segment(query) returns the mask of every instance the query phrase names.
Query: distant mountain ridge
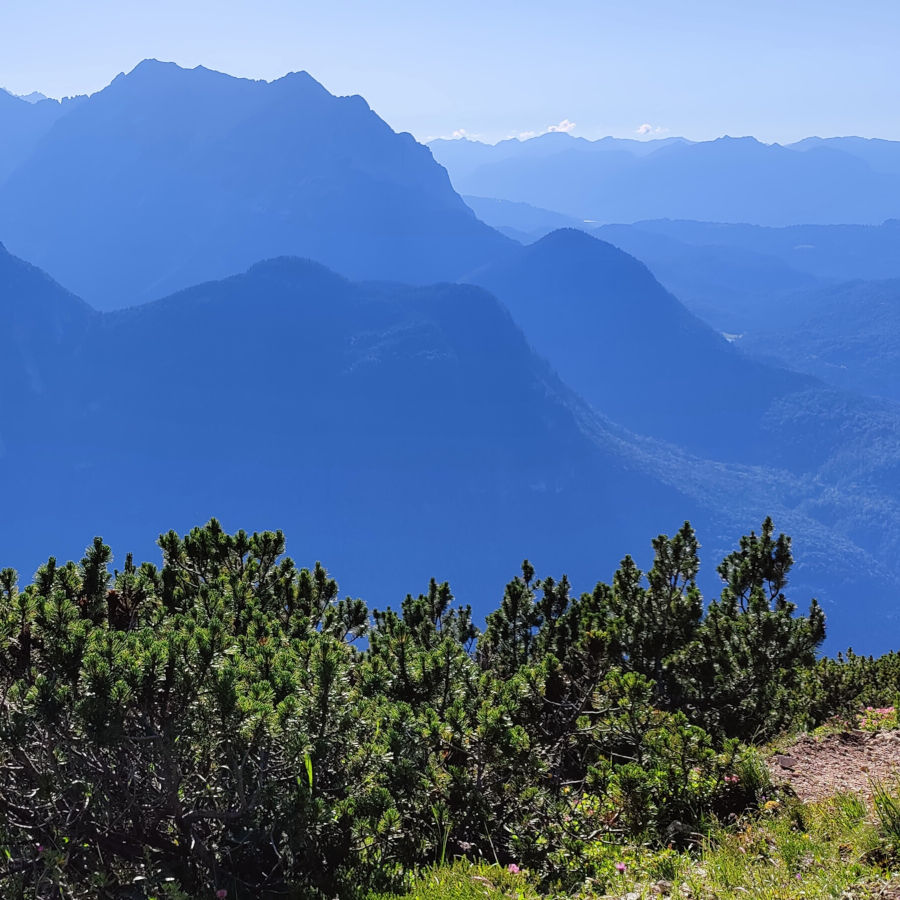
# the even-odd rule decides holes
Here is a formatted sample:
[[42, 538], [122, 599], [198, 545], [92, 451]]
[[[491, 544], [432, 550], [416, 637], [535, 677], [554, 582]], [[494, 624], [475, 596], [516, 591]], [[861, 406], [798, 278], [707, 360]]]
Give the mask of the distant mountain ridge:
[[[0, 253], [0, 315], [23, 323], [20, 358], [8, 353], [11, 332], [0, 331], [3, 364], [28, 374], [23, 358], [37, 359], [42, 389], [30, 396], [28, 427], [3, 431], [0, 475], [6, 510], [3, 565], [35, 566], [35, 536], [72, 555], [95, 533], [150, 552], [149, 543], [160, 529], [184, 528], [215, 513], [228, 523], [243, 519], [251, 528], [284, 527], [292, 536], [294, 552], [316, 556], [342, 573], [345, 590], [366, 584], [386, 604], [422, 587], [430, 576], [453, 577], [455, 590], [477, 606], [489, 585], [499, 590], [526, 554], [587, 581], [593, 568], [610, 569], [634, 540], [642, 546], [661, 528], [673, 529], [697, 507], [676, 488], [636, 469], [619, 434], [603, 424], [532, 352], [505, 310], [486, 291], [470, 286], [411, 287], [352, 283], [315, 263], [294, 259], [271, 260], [227, 280], [200, 285], [161, 301], [112, 313], [96, 314], [38, 270]], [[46, 357], [40, 355], [47, 334], [57, 331], [63, 338]], [[654, 504], [631, 505], [628, 495], [651, 490]]]
[[[597, 409], [632, 431], [675, 444], [695, 456], [723, 464], [759, 467], [765, 479], [785, 479], [771, 496], [781, 503], [791, 497], [821, 522], [840, 523], [842, 532], [886, 563], [900, 552], [900, 500], [895, 489], [900, 481], [900, 404], [841, 392], [810, 377], [786, 370], [784, 362], [764, 365], [746, 355], [692, 315], [656, 281], [642, 263], [578, 230], [560, 230], [470, 277], [503, 300], [538, 351], [552, 364], [566, 382]], [[695, 461], [679, 464], [677, 477], [690, 480]], [[704, 483], [717, 477], [702, 466]]]
[[466, 202], [487, 223], [521, 243], [531, 244], [560, 227], [576, 227], [621, 249], [645, 263], [661, 283], [702, 320], [733, 337], [756, 332], [772, 333], [779, 319], [804, 306], [806, 293], [860, 280], [878, 282], [900, 278], [900, 219], [890, 219], [879, 225], [811, 225], [774, 227], [664, 219], [597, 226], [525, 204], [488, 198], [466, 197]]
[[[308, 260], [278, 259], [256, 265], [243, 275], [197, 286], [163, 300], [111, 313], [98, 314], [34, 268], [3, 252], [0, 256], [0, 325], [19, 322], [18, 353], [9, 353], [11, 329], [0, 331], [5, 379], [37, 375], [40, 387], [27, 397], [27, 416], [14, 406], [0, 434], [0, 483], [7, 511], [2, 565], [35, 566], [50, 544], [59, 555], [76, 555], [94, 532], [146, 554], [153, 534], [170, 527], [183, 530], [211, 515], [253, 528], [284, 527], [292, 537], [292, 553], [321, 558], [342, 575], [343, 588], [379, 603], [393, 602], [434, 575], [451, 579], [458, 596], [482, 611], [525, 554], [550, 575], [567, 572], [578, 590], [609, 574], [624, 552], [642, 552], [651, 536], [692, 519], [710, 553], [717, 556], [767, 512], [797, 539], [796, 590], [820, 595], [839, 635], [861, 648], [879, 646], [870, 623], [882, 621], [895, 575], [871, 551], [807, 513], [790, 491], [809, 492], [785, 472], [712, 462], [623, 429], [591, 409], [536, 356], [504, 308], [486, 291], [465, 284], [424, 287], [353, 283]], [[863, 586], [867, 593], [866, 622], [846, 600]], [[709, 591], [716, 583], [710, 571], [702, 576]]]
[[455, 139], [438, 138], [427, 143], [436, 159], [448, 168], [452, 177], [466, 178], [485, 165], [502, 161], [523, 159], [546, 160], [561, 153], [576, 152], [582, 154], [624, 154], [641, 158], [673, 144], [691, 144], [686, 138], [675, 137], [645, 140], [625, 139], [606, 137], [595, 140], [590, 140], [563, 132], [551, 132], [526, 139], [513, 138], [490, 144], [464, 137]]
[[[242, 271], [260, 259], [286, 254], [312, 257], [352, 277], [395, 279], [419, 283], [454, 280], [502, 251], [508, 240], [479, 221], [453, 190], [446, 173], [410, 135], [394, 133], [359, 96], [336, 98], [306, 73], [294, 73], [271, 83], [235, 78], [200, 67], [188, 71], [170, 63], [146, 61], [58, 119], [0, 187], [0, 231], [10, 249], [33, 262], [100, 307], [109, 308], [157, 297], [197, 282]], [[28, 110], [37, 108], [8, 98]]]
[[[821, 595], [842, 639], [873, 648], [900, 584], [900, 405], [830, 389], [814, 378], [749, 358], [681, 305], [639, 260], [581, 230], [563, 228], [526, 247], [480, 222], [426, 148], [389, 128], [360, 97], [335, 98], [305, 72], [267, 83], [149, 61], [58, 116], [0, 188], [0, 236], [41, 269], [0, 253], [0, 479], [14, 517], [7, 552], [26, 557], [35, 534], [64, 548], [96, 532], [136, 549], [159, 529], [185, 529], [215, 513], [230, 527], [283, 527], [350, 579], [379, 571], [387, 603], [432, 575], [451, 578], [466, 594], [504, 583], [523, 555], [585, 587], [655, 535], [692, 518], [713, 558], [730, 550], [737, 536], [769, 514], [797, 539], [797, 589]], [[695, 290], [713, 300], [730, 270], [746, 273], [748, 315], [759, 295], [788, 275], [801, 288], [820, 286], [822, 268], [885, 263], [881, 248], [893, 246], [892, 225], [771, 228], [668, 221], [622, 226], [609, 238], [684, 259], [668, 273], [686, 283], [693, 267], [709, 276]], [[677, 139], [633, 146], [549, 136], [527, 146], [527, 166], [556, 160], [562, 147], [570, 175], [602, 163], [615, 168], [718, 152]], [[566, 215], [489, 196], [470, 201], [486, 214], [513, 215], [523, 228], [565, 225]], [[831, 147], [774, 150], [800, 167], [837, 155], [856, 172], [870, 164]], [[763, 144], [726, 141], [725, 152], [756, 160]], [[45, 275], [43, 269], [93, 303], [90, 307]], [[10, 97], [17, 117], [32, 106]], [[854, 619], [864, 594], [868, 620]], [[812, 269], [791, 264], [798, 252]]]
[[29, 103], [34, 104], [50, 99], [45, 95], [37, 91], [33, 91], [23, 95], [21, 94], [16, 94], [6, 89], [0, 88], [0, 92], [4, 92], [12, 96]]
[[[2, 398], [7, 428], [0, 436], [0, 485], [8, 502], [6, 551], [18, 566], [34, 549], [34, 534], [74, 555], [87, 531], [139, 548], [160, 528], [185, 528], [211, 514], [257, 527], [286, 526], [300, 546], [343, 572], [346, 588], [365, 583], [377, 602], [389, 602], [433, 574], [448, 578], [481, 609], [477, 592], [502, 583], [521, 554], [552, 570], [565, 569], [580, 590], [656, 533], [691, 518], [714, 556], [728, 550], [741, 532], [768, 513], [795, 537], [798, 557], [795, 590], [821, 597], [840, 638], [860, 648], [879, 647], [871, 624], [882, 620], [899, 573], [893, 570], [900, 514], [877, 482], [898, 459], [883, 448], [893, 422], [877, 442], [882, 475], [854, 450], [857, 469], [849, 479], [835, 469], [836, 459], [806, 474], [706, 459], [616, 425], [580, 400], [533, 354], [510, 317], [489, 293], [462, 284], [415, 288], [386, 284], [355, 284], [309, 261], [276, 259], [221, 282], [203, 284], [154, 303], [98, 315], [37, 270], [5, 254], [0, 261], [0, 314], [19, 322], [18, 338], [3, 328], [4, 380], [35, 385], [21, 406]], [[823, 447], [836, 401], [822, 397], [820, 412], [802, 405], [784, 409], [784, 439], [791, 443], [804, 434]], [[866, 590], [868, 616], [862, 622], [853, 603]], [[618, 250], [580, 235], [614, 260]], [[608, 341], [633, 339], [609, 327]], [[853, 510], [856, 520], [830, 521]], [[710, 591], [716, 580], [707, 572], [703, 582]]]
[[794, 295], [857, 280], [878, 281], [900, 278], [900, 219], [891, 219], [878, 226], [854, 225], [811, 225], [771, 228], [758, 226], [669, 220], [646, 221], [628, 225], [611, 225], [590, 229], [591, 233], [644, 260], [662, 282], [698, 314], [718, 328], [735, 333], [771, 331], [774, 324], [794, 306]]
[[470, 278], [503, 300], [540, 354], [550, 361], [568, 384], [602, 412], [633, 431], [671, 442], [703, 456], [747, 464], [762, 463], [802, 471], [820, 464], [823, 444], [807, 447], [783, 433], [773, 441], [771, 412], [795, 397], [824, 390], [814, 379], [753, 361], [690, 312], [659, 284], [644, 264], [615, 247], [574, 229], [559, 230], [474, 273]]
[[[688, 245], [710, 247], [728, 247], [774, 256], [795, 269], [822, 278], [849, 280], [854, 278], [877, 279], [900, 277], [900, 218], [896, 217], [874, 225], [837, 224], [833, 225], [797, 225], [778, 228], [743, 224], [674, 220], [640, 221], [633, 226], [639, 230], [657, 235], [663, 235]], [[595, 235], [602, 236], [607, 229], [603, 227], [592, 230]]]
[[630, 223], [646, 219], [671, 218], [774, 226], [843, 223], [876, 224], [900, 215], [900, 142], [870, 141], [856, 138], [810, 139], [790, 145], [765, 144], [751, 137], [723, 137], [712, 141], [692, 142], [678, 137], [647, 142], [606, 138], [594, 142], [558, 132], [521, 141], [513, 140], [489, 146], [464, 139], [429, 143], [436, 159], [448, 168], [455, 188], [463, 194], [525, 203], [583, 220], [605, 223]]

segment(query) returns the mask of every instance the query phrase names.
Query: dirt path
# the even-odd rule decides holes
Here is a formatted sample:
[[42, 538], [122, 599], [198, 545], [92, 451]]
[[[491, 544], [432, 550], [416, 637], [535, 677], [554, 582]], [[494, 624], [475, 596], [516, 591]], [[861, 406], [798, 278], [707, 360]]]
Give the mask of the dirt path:
[[827, 798], [837, 792], [855, 792], [870, 798], [872, 791], [872, 779], [886, 780], [900, 774], [900, 731], [865, 732], [854, 731], [826, 736], [817, 740], [807, 735], [803, 736], [789, 749], [770, 758], [769, 767], [776, 782], [788, 782], [802, 801], [813, 801]]

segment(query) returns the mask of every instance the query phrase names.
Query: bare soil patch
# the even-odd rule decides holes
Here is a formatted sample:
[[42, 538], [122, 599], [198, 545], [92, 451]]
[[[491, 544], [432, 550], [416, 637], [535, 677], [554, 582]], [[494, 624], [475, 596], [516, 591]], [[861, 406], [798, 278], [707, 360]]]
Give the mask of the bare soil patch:
[[772, 755], [768, 763], [775, 782], [789, 784], [802, 801], [823, 800], [838, 792], [855, 792], [870, 800], [873, 780], [886, 780], [900, 775], [900, 731], [886, 731], [876, 732], [851, 731], [830, 735], [817, 739], [809, 735], [802, 736], [785, 752]]

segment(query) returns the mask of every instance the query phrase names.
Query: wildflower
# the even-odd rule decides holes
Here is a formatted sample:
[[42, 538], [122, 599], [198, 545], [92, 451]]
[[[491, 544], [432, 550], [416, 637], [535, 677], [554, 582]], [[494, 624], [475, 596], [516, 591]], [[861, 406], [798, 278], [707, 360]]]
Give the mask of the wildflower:
[[764, 805], [764, 809], [769, 811], [777, 808], [780, 804], [778, 800], [768, 800]]
[[620, 874], [624, 874], [627, 868], [625, 863], [620, 861], [615, 863], [615, 868]]
[[508, 867], [508, 871], [513, 874], [519, 874], [521, 870], [520, 870], [519, 866], [514, 863], [510, 863]]
[[36, 846], [36, 849], [38, 853], [43, 853], [45, 848], [42, 844], [38, 843]]
[[222, 888], [217, 890], [215, 895], [218, 900], [225, 900], [227, 897], [227, 889]]

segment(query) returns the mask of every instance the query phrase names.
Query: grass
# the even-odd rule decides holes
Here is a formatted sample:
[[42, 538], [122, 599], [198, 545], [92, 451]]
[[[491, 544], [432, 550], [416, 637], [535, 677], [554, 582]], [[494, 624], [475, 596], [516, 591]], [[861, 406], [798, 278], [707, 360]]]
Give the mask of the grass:
[[[885, 884], [900, 878], [900, 866], [895, 866], [897, 847], [860, 798], [845, 793], [818, 804], [774, 803], [760, 817], [714, 830], [699, 853], [647, 852], [628, 855], [635, 863], [619, 881], [570, 896], [574, 900], [604, 900], [608, 898], [656, 898], [668, 896], [698, 900], [813, 900], [820, 898], [874, 898]], [[436, 867], [421, 874], [407, 896], [411, 900], [560, 900], [564, 895], [539, 892], [528, 880], [528, 873], [515, 874], [496, 866], [475, 865], [459, 860], [451, 865]], [[376, 900], [396, 900], [385, 896]]]
[[698, 862], [685, 864], [677, 880], [687, 885], [694, 897], [716, 897], [722, 900], [752, 897], [762, 900], [785, 900], [841, 897], [852, 888], [866, 889], [892, 876], [886, 863], [890, 858], [881, 828], [869, 818], [865, 804], [854, 795], [839, 795], [824, 803], [804, 805], [798, 803], [774, 810], [760, 819], [713, 835]]
[[[529, 882], [525, 874], [517, 874], [495, 865], [475, 864], [459, 860], [451, 864], [436, 866], [420, 874], [408, 894], [403, 895], [404, 900], [540, 900], [541, 896]], [[400, 900], [394, 895], [374, 895], [368, 900]]]

